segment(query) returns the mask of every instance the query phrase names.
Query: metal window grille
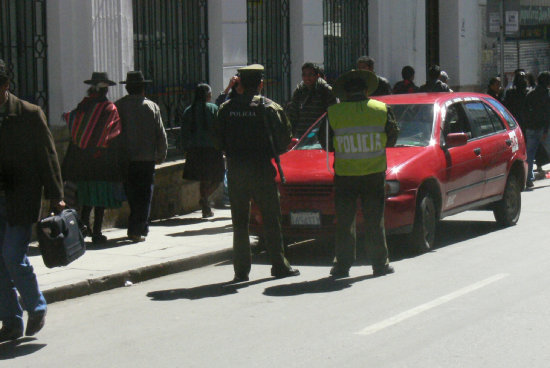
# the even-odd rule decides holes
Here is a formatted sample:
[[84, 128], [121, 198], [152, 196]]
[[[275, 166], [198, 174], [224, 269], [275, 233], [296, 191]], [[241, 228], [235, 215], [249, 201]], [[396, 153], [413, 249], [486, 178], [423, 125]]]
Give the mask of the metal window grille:
[[133, 0], [134, 43], [135, 69], [143, 71], [145, 78], [154, 80], [151, 84], [147, 86], [146, 95], [159, 105], [169, 138], [169, 155], [178, 154], [179, 118], [187, 106], [191, 103], [194, 87], [199, 82], [208, 82], [209, 75], [208, 66], [208, 43], [207, 0]]
[[289, 13], [289, 0], [247, 0], [247, 26], [248, 60], [249, 64], [259, 63], [265, 66], [264, 87], [263, 94], [277, 102], [283, 104], [290, 99], [290, 36]]
[[326, 78], [329, 83], [333, 83], [341, 73], [356, 68], [356, 62], [359, 56], [368, 55], [368, 0], [323, 0], [323, 15], [324, 55], [324, 63]]
[[0, 58], [4, 60], [9, 68], [11, 83], [10, 90], [20, 98], [40, 106], [47, 114], [48, 110], [47, 44], [46, 37], [46, 7], [45, 0], [0, 0]]

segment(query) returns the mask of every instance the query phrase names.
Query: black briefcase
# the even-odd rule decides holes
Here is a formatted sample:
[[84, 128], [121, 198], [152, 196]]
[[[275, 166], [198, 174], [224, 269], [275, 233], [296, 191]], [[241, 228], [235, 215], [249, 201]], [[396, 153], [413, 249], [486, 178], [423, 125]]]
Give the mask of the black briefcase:
[[82, 234], [78, 213], [73, 209], [65, 209], [60, 214], [51, 216], [43, 219], [37, 224], [37, 235], [40, 249], [44, 263], [49, 268], [67, 265], [84, 254], [86, 249], [84, 238]]

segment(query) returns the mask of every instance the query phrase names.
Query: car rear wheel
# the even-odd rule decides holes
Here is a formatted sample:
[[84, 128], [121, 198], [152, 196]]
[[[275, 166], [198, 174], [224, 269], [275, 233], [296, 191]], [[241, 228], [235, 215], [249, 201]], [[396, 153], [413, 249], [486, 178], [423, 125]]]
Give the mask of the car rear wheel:
[[422, 193], [418, 201], [415, 216], [415, 220], [411, 237], [412, 246], [419, 252], [425, 252], [430, 250], [433, 248], [435, 241], [435, 232], [437, 220], [437, 216], [434, 201], [432, 197], [429, 193]]
[[519, 219], [521, 210], [521, 186], [519, 180], [515, 175], [511, 175], [508, 179], [504, 192], [503, 197], [500, 201], [496, 203], [493, 212], [496, 220], [498, 224], [504, 227], [507, 227], [515, 225]]

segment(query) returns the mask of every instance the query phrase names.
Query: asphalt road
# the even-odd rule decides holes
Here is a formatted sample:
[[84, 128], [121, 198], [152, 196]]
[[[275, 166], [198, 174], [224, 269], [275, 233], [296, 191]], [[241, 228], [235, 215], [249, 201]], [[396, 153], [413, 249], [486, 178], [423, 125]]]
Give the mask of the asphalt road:
[[532, 192], [524, 193], [522, 214], [517, 227], [498, 229], [490, 212], [468, 212], [442, 221], [438, 236], [438, 247], [432, 252], [418, 256], [404, 250], [402, 241], [392, 241], [391, 254], [396, 274], [374, 279], [363, 255], [351, 272], [350, 278], [334, 281], [327, 278], [331, 259], [320, 243], [304, 243], [291, 248], [292, 261], [302, 272], [302, 276], [280, 280], [271, 279], [264, 255], [256, 256], [250, 282], [233, 285], [225, 283], [233, 277], [232, 264], [226, 263], [186, 272], [115, 290], [50, 305], [46, 328], [36, 337], [0, 345], [0, 367], [338, 367], [548, 367], [550, 359], [550, 276], [547, 271], [550, 264], [550, 194], [549, 181], [544, 181]]

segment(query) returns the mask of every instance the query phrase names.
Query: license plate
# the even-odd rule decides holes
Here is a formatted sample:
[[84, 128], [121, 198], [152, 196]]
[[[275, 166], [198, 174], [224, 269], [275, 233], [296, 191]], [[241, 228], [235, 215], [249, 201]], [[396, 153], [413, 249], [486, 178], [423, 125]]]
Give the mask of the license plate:
[[321, 226], [321, 219], [320, 212], [314, 211], [302, 211], [298, 212], [290, 212], [290, 224], [293, 226]]

